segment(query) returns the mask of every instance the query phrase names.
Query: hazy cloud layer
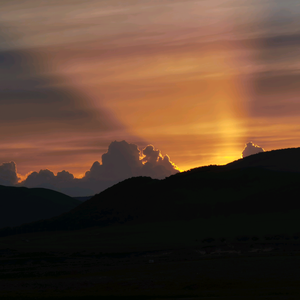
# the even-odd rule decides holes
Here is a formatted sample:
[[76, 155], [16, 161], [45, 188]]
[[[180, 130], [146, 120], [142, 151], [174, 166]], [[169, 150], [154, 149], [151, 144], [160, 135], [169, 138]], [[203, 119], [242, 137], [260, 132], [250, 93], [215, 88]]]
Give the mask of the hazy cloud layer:
[[[261, 74], [257, 76], [253, 80], [252, 102], [250, 104], [249, 114], [254, 118], [263, 118], [267, 120], [273, 120], [287, 118], [297, 118], [300, 114], [300, 73], [296, 72], [289, 73], [287, 69], [280, 71], [275, 71], [265, 74]], [[295, 120], [291, 120], [295, 125]], [[300, 61], [300, 53], [299, 55], [299, 63]]]
[[52, 171], [45, 169], [38, 172], [33, 172], [20, 184], [29, 187], [42, 187], [57, 190], [72, 196], [86, 196], [95, 194], [118, 182], [131, 177], [140, 176], [149, 176], [153, 178], [162, 179], [166, 177], [179, 172], [176, 166], [172, 163], [167, 155], [163, 156], [160, 151], [149, 145], [140, 151], [136, 144], [130, 144], [125, 141], [114, 141], [109, 145], [107, 153], [102, 154], [102, 163], [95, 161], [88, 172], [86, 172], [84, 177], [80, 179], [76, 178], [70, 173], [64, 170], [55, 175]]
[[[105, 146], [112, 140], [125, 139], [133, 143], [147, 145], [150, 141], [169, 154], [181, 169], [187, 169], [201, 165], [230, 162], [240, 156], [241, 144], [253, 137], [264, 142], [266, 148], [298, 147], [298, 133], [300, 129], [299, 83], [300, 55], [299, 49], [300, 7], [297, 0], [235, 0], [231, 1], [159, 0], [148, 1], [118, 0], [103, 1], [97, 0], [46, 0], [0, 1], [0, 136], [2, 143], [0, 151], [0, 161], [14, 161], [18, 163], [18, 170], [23, 175], [32, 170], [39, 170], [45, 166], [55, 172], [64, 169], [78, 176], [87, 170], [99, 148], [92, 145], [94, 140]], [[143, 168], [152, 174], [163, 164], [168, 165], [168, 161], [165, 157], [153, 167], [148, 161]], [[124, 174], [131, 174], [135, 169], [123, 168]], [[95, 166], [95, 172], [102, 172], [103, 168]], [[76, 139], [79, 146], [70, 146]], [[269, 130], [275, 124], [275, 130]]]
[[264, 149], [260, 147], [259, 146], [254, 144], [251, 142], [250, 142], [246, 144], [244, 149], [242, 153], [242, 156], [243, 158], [248, 156], [262, 152], [264, 152]]
[[[30, 171], [22, 162], [32, 166], [37, 163], [41, 167], [46, 161], [52, 168], [53, 164], [62, 165], [67, 162], [71, 165], [70, 159], [74, 154], [73, 162], [79, 159], [84, 159], [82, 155], [76, 155], [76, 151], [82, 150], [89, 154], [95, 149], [86, 145], [102, 136], [101, 142], [105, 144], [120, 134], [126, 138], [133, 136], [128, 134], [125, 127], [115, 118], [112, 113], [103, 107], [101, 97], [97, 97], [97, 110], [93, 107], [86, 96], [70, 87], [63, 78], [45, 71], [44, 63], [38, 54], [20, 50], [0, 50], [0, 135], [2, 146], [0, 150], [0, 161], [16, 161], [19, 165], [19, 172], [24, 175]], [[80, 147], [70, 147], [67, 142], [76, 140]], [[0, 43], [7, 41], [0, 35]]]
[[[87, 129], [91, 132], [104, 132], [121, 128], [120, 124], [105, 110], [96, 112], [92, 107], [86, 104], [82, 96], [65, 85], [58, 86], [58, 82], [63, 83], [63, 79], [48, 74], [41, 70], [42, 63], [39, 56], [21, 51], [13, 51], [0, 51], [0, 77], [1, 81], [0, 88], [0, 126], [5, 126], [6, 133], [15, 136], [17, 128], [19, 133], [23, 126], [34, 135], [34, 133], [51, 131], [68, 132], [76, 130], [84, 133]], [[4, 134], [0, 131], [1, 138]]]

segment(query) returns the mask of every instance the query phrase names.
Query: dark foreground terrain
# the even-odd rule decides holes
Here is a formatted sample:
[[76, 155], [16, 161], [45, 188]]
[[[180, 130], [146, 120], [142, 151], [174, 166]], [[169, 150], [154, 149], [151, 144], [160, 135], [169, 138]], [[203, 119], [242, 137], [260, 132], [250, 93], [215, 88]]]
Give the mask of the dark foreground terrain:
[[[0, 299], [49, 299], [182, 299], [300, 299], [300, 161], [300, 148], [260, 153], [224, 166], [211, 166], [199, 168], [171, 176], [163, 180], [155, 180], [148, 177], [136, 177], [125, 180], [81, 203], [72, 209], [51, 218], [0, 229]], [[3, 205], [3, 213], [8, 219], [16, 216], [8, 213]]]
[[[245, 241], [239, 241], [235, 238], [207, 239], [202, 240], [181, 238], [160, 242], [160, 237], [140, 237], [140, 243], [136, 242], [139, 235], [127, 232], [120, 227], [102, 229], [96, 228], [78, 232], [67, 232], [31, 233], [0, 238], [0, 283], [1, 299], [152, 299], [300, 299], [300, 239], [277, 237], [269, 239], [255, 237]], [[122, 243], [121, 235], [123, 235], [127, 242]]]

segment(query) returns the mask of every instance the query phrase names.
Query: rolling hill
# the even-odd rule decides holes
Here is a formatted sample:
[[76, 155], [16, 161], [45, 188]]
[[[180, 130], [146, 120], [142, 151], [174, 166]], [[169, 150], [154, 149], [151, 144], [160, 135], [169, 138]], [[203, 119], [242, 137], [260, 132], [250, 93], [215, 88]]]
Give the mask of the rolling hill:
[[[21, 230], [27, 232], [55, 230], [75, 230], [98, 226], [105, 226], [126, 224], [131, 225], [150, 223], [199, 220], [203, 220], [204, 226], [214, 226], [214, 233], [221, 235], [238, 234], [277, 233], [290, 233], [300, 232], [300, 222], [298, 222], [300, 214], [300, 171], [297, 167], [298, 163], [292, 164], [293, 158], [295, 162], [300, 155], [300, 148], [279, 150], [256, 154], [223, 166], [209, 166], [197, 168], [171, 176], [163, 180], [155, 180], [148, 177], [137, 177], [128, 179], [113, 186], [61, 215], [49, 219], [22, 225], [20, 229], [1, 229], [0, 235], [8, 235]], [[201, 227], [200, 231], [205, 235], [205, 230]]]
[[263, 152], [245, 157], [245, 158], [234, 161], [226, 165], [226, 169], [246, 168], [251, 167], [260, 167], [265, 169], [290, 172], [300, 172], [300, 159], [299, 161], [300, 148], [288, 148], [286, 149], [282, 149]]
[[41, 188], [12, 187], [8, 186], [0, 186], [0, 227], [13, 226], [17, 226], [26, 223], [53, 217], [69, 211], [77, 206], [82, 202], [66, 195], [52, 190]]

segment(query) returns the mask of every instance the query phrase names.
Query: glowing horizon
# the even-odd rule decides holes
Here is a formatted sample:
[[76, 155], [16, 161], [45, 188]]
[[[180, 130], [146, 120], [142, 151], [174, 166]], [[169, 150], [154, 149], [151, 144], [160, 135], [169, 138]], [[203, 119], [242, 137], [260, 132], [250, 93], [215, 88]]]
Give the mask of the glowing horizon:
[[48, 169], [55, 173], [66, 170], [78, 178], [82, 177], [95, 161], [100, 161], [109, 144], [115, 140], [136, 144], [141, 149], [152, 143], [182, 171], [212, 164], [222, 165], [240, 158], [245, 143], [251, 141], [267, 150], [298, 147], [299, 117], [300, 110], [299, 93], [300, 56], [297, 51], [299, 44], [300, 7], [291, 0], [283, 1], [230, 0], [194, 1], [172, 0], [135, 3], [127, 0], [107, 2], [88, 0], [83, 3], [66, 0], [62, 3], [47, 1], [28, 0], [21, 5], [6, 1], [0, 4], [0, 37], [1, 93], [0, 107], [1, 137], [0, 163], [14, 161], [22, 178], [31, 172]]

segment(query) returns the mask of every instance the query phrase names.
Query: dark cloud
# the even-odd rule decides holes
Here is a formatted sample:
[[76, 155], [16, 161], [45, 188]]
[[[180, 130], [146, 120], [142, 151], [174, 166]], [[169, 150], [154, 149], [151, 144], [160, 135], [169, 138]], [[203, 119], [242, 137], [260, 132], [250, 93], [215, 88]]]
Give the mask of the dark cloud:
[[140, 152], [137, 146], [133, 144], [128, 144], [126, 141], [116, 142], [117, 141], [110, 143], [107, 153], [102, 155], [102, 165], [97, 161], [93, 164], [90, 170], [86, 172], [84, 178], [89, 179], [96, 179], [117, 181], [140, 175], [140, 171], [142, 164], [139, 159], [140, 155]]
[[56, 178], [60, 181], [64, 182], [71, 181], [74, 179], [74, 175], [72, 174], [67, 171], [63, 170], [63, 171], [57, 173], [57, 174]]
[[25, 181], [25, 186], [30, 187], [36, 187], [53, 188], [55, 184], [56, 178], [56, 177], [54, 174], [54, 173], [47, 169], [43, 169], [45, 170], [41, 170], [38, 172], [33, 172], [27, 176], [26, 180]]
[[[70, 165], [74, 159], [79, 163], [86, 161], [85, 157], [93, 151], [93, 147], [85, 144], [96, 136], [101, 136], [100, 142], [107, 146], [107, 142], [121, 134], [125, 137], [131, 136], [121, 122], [116, 119], [111, 111], [102, 106], [102, 99], [99, 92], [97, 99], [97, 105], [95, 109], [95, 101], [90, 100], [86, 95], [80, 93], [76, 87], [59, 75], [51, 64], [51, 58], [48, 62], [39, 51], [32, 49], [7, 50], [0, 49], [0, 136], [2, 144], [0, 151], [0, 162], [13, 160], [18, 162], [20, 174], [25, 174], [32, 170], [36, 170], [35, 166], [43, 166], [45, 160], [50, 169], [54, 165]], [[4, 45], [12, 36], [0, 34], [0, 44]], [[81, 145], [76, 148], [67, 146], [69, 140], [76, 140]], [[71, 171], [79, 173], [74, 167]], [[0, 23], [0, 32], [3, 31]], [[78, 153], [84, 150], [84, 154]]]
[[[45, 64], [35, 52], [16, 50], [7, 50], [5, 51], [0, 51], [0, 124], [3, 130], [0, 130], [0, 136], [5, 140], [7, 136], [19, 136], [26, 132], [26, 137], [33, 136], [38, 133], [53, 133], [57, 132], [61, 135], [63, 133], [78, 132], [108, 132], [118, 129], [123, 129], [123, 126], [114, 118], [110, 112], [103, 108], [95, 109], [90, 106], [86, 98], [76, 92], [61, 78], [56, 75], [51, 75], [45, 69]], [[4, 41], [1, 36], [0, 41]]]
[[141, 151], [138, 149], [137, 145], [128, 143], [125, 141], [114, 141], [109, 145], [107, 153], [102, 154], [102, 165], [97, 161], [94, 162], [89, 171], [86, 172], [84, 177], [80, 179], [76, 178], [70, 173], [64, 170], [55, 174], [49, 170], [45, 169], [38, 172], [33, 172], [20, 184], [29, 187], [39, 187], [50, 188], [67, 194], [71, 196], [86, 196], [98, 193], [122, 180], [133, 177], [140, 176], [149, 176], [153, 178], [162, 179], [178, 172], [177, 167], [172, 163], [167, 155], [164, 156], [150, 144]]
[[125, 141], [118, 142], [116, 141], [109, 144], [108, 152], [102, 155], [102, 164], [104, 168], [106, 176], [109, 178], [122, 178], [122, 179], [141, 175], [140, 174], [140, 169], [142, 166], [140, 159], [140, 152], [136, 144], [129, 144]]
[[300, 92], [299, 83], [299, 68], [300, 54], [298, 50], [300, 43], [300, 36], [298, 32], [290, 29], [299, 27], [299, 10], [295, 8], [293, 1], [279, 1], [270, 1], [264, 17], [257, 25], [260, 25], [265, 34], [255, 39], [251, 43], [253, 47], [252, 56], [252, 64], [256, 70], [249, 78], [249, 100], [249, 112], [251, 118], [258, 118], [262, 117], [266, 120], [270, 118], [294, 117], [299, 115], [300, 111], [299, 92]]
[[152, 145], [148, 145], [142, 152], [145, 157], [144, 159], [143, 157], [143, 161], [150, 164], [155, 164], [161, 157], [161, 155], [159, 150], [155, 150], [153, 146]]
[[15, 162], [11, 161], [13, 162], [10, 162], [4, 163], [0, 165], [0, 184], [9, 186], [17, 184], [17, 183], [19, 179], [17, 175], [17, 170]]
[[143, 175], [145, 176], [149, 176], [155, 178], [164, 178], [173, 174], [176, 169], [176, 166], [171, 162], [169, 157], [168, 155], [162, 156], [159, 150], [155, 150], [153, 146], [152, 145], [148, 145], [142, 152], [145, 156], [142, 160], [144, 163], [142, 170]]
[[74, 180], [74, 175], [64, 170], [60, 172], [58, 172], [56, 176], [51, 170], [45, 169], [43, 170], [38, 171], [40, 172], [33, 172], [27, 176], [26, 181], [26, 186], [30, 187], [41, 186], [49, 188], [55, 187], [70, 183]]
[[250, 96], [252, 100], [250, 101], [249, 112], [252, 118], [262, 117], [275, 119], [279, 117], [297, 117], [300, 113], [300, 87], [299, 83], [300, 79], [300, 74], [281, 74], [278, 72], [263, 73], [252, 79], [253, 87]]
[[243, 158], [248, 156], [262, 152], [264, 152], [264, 149], [260, 147], [259, 146], [254, 144], [251, 142], [250, 142], [246, 144], [244, 149], [242, 153]]
[[141, 157], [141, 153], [136, 144], [130, 144], [125, 141], [118, 142], [116, 141], [111, 143], [108, 149], [108, 152], [102, 155], [102, 165], [97, 161], [92, 166], [90, 170], [85, 174], [85, 178], [94, 178], [110, 180], [121, 180], [136, 176], [150, 176], [154, 178], [164, 178], [178, 172], [175, 165], [171, 163], [168, 155], [162, 156], [159, 150], [155, 150], [153, 146], [149, 145], [142, 150], [142, 155], [145, 157]]

